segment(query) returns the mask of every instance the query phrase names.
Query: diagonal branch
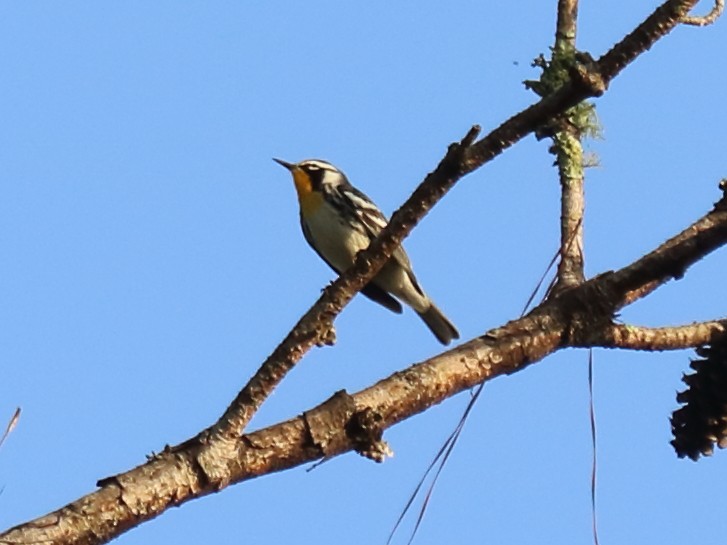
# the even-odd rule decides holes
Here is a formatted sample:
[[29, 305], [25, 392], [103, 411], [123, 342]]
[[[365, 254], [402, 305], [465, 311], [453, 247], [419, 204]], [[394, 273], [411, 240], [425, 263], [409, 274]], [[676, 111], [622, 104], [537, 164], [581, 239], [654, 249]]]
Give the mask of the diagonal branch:
[[[385, 429], [479, 383], [519, 371], [564, 347], [607, 346], [607, 336], [627, 338], [629, 332], [610, 323], [612, 306], [607, 304], [609, 297], [622, 302], [628, 293], [676, 270], [683, 270], [727, 242], [727, 195], [708, 213], [682, 232], [641, 259], [617, 271], [603, 274], [552, 297], [524, 317], [492, 330], [457, 347], [393, 375], [354, 395], [339, 393], [330, 400], [296, 418], [238, 438], [223, 461], [231, 484], [353, 450], [367, 452], [360, 435], [363, 421], [371, 423], [366, 435], [374, 442]], [[220, 483], [211, 481], [198, 461], [198, 445], [191, 441], [153, 457], [146, 463], [123, 474], [99, 481], [100, 489], [46, 516], [11, 529], [0, 536], [0, 544], [27, 544], [43, 542], [58, 544], [90, 545], [103, 543], [133, 527], [159, 515], [168, 508], [219, 491]], [[693, 334], [695, 343], [726, 326], [724, 321], [687, 326], [675, 335]], [[659, 330], [641, 331], [636, 333], [629, 348], [639, 349], [639, 339], [666, 347], [665, 335]], [[661, 275], [644, 261], [661, 265], [667, 273]]]
[[[693, 264], [704, 256], [723, 245], [727, 232], [727, 191], [722, 198], [709, 213], [683, 231], [662, 244], [658, 248], [642, 257], [632, 265], [615, 273], [605, 273], [611, 276], [610, 283], [617, 296], [614, 310], [618, 310], [653, 291], [671, 279], [680, 279]], [[699, 257], [695, 255], [695, 245], [700, 251]]]
[[373, 278], [394, 250], [427, 212], [460, 178], [485, 164], [553, 117], [589, 97], [600, 96], [614, 77], [639, 55], [672, 30], [697, 2], [697, 0], [668, 0], [641, 24], [593, 65], [580, 65], [573, 73], [571, 82], [508, 120], [484, 138], [472, 144], [477, 135], [476, 129], [471, 130], [459, 145], [453, 144], [435, 171], [431, 173], [406, 202], [393, 216], [388, 226], [364, 253], [358, 256], [355, 264], [328, 288], [265, 362], [211, 429], [206, 441], [218, 441], [235, 440], [267, 397], [307, 351], [315, 345], [329, 341], [332, 321], [360, 289]]
[[357, 293], [373, 278], [396, 248], [426, 214], [446, 193], [464, 173], [462, 166], [463, 155], [479, 134], [479, 127], [474, 125], [460, 143], [450, 145], [447, 153], [433, 172], [429, 174], [417, 189], [393, 216], [389, 224], [367, 250], [358, 255], [354, 265], [323, 291], [319, 299], [299, 321], [240, 392], [210, 431], [210, 441], [236, 439], [264, 401], [307, 351], [315, 345], [331, 342], [332, 322]]
[[[0, 537], [2, 544], [68, 543], [88, 545], [102, 543], [169, 508], [217, 491], [217, 486], [206, 478], [196, 462], [194, 444], [187, 444], [183, 449], [165, 451], [145, 464], [126, 473], [100, 482], [100, 489], [42, 518], [10, 530]], [[556, 349], [560, 341], [558, 330], [552, 326], [546, 333], [544, 316], [518, 320], [519, 331], [494, 331], [390, 377], [363, 391], [348, 398], [351, 406], [348, 420], [355, 421], [354, 414], [376, 414], [379, 431], [483, 380], [511, 371], [542, 358]], [[317, 421], [335, 420], [338, 404], [326, 402], [301, 416], [240, 438], [234, 444], [233, 455], [229, 459], [230, 482], [236, 483], [319, 459], [324, 455], [331, 457], [359, 447], [357, 441], [349, 436], [344, 425], [332, 430], [337, 436], [329, 439], [330, 447], [325, 449], [314, 440], [318, 435], [307, 415], [319, 414]]]
[[641, 54], [651, 48], [653, 44], [673, 30], [675, 26], [679, 24], [697, 4], [699, 0], [670, 0], [661, 5], [635, 29], [599, 59], [597, 63], [602, 77], [605, 81], [610, 81]]

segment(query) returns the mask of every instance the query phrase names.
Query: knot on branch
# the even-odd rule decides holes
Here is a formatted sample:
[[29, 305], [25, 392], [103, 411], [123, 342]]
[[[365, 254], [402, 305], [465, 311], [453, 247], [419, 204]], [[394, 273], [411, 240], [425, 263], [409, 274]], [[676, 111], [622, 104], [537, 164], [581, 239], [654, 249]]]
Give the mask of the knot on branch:
[[337, 313], [346, 305], [342, 301], [339, 293], [333, 282], [321, 291], [329, 298], [329, 303], [321, 310], [317, 318], [311, 323], [306, 323], [307, 329], [303, 331], [303, 335], [308, 337], [318, 347], [335, 345], [336, 339], [336, 330], [333, 322]]
[[[525, 87], [542, 97], [550, 96], [569, 83], [588, 96], [601, 96], [605, 91], [606, 85], [595, 62], [589, 54], [566, 49], [553, 49], [552, 57], [549, 61], [542, 54], [532, 62], [532, 66], [542, 69], [540, 80], [528, 80], [524, 82]], [[602, 134], [593, 103], [584, 100], [575, 106], [568, 109], [562, 114], [551, 118], [546, 124], [535, 131], [536, 138], [540, 139], [553, 137], [558, 134], [565, 134], [580, 139], [584, 136], [597, 137]]]
[[715, 210], [727, 210], [727, 178], [725, 178], [720, 181], [719, 185], [719, 189], [721, 190], [723, 194], [721, 198], [715, 205]]
[[602, 73], [598, 64], [587, 52], [576, 52], [575, 57], [575, 63], [569, 67], [569, 74], [574, 85], [578, 88], [583, 90], [588, 95], [594, 97], [599, 97], [603, 95], [607, 89], [608, 84]]
[[320, 450], [326, 458], [347, 450], [349, 442], [345, 432], [346, 426], [355, 410], [355, 404], [353, 398], [344, 390], [340, 390], [318, 407], [304, 413], [303, 417], [309, 433], [311, 443]]
[[352, 448], [361, 455], [378, 462], [382, 462], [393, 454], [387, 443], [382, 440], [383, 430], [383, 417], [378, 413], [368, 408], [357, 411], [352, 397], [342, 389], [325, 402], [314, 409], [304, 413], [303, 417], [307, 427], [311, 443], [320, 450], [324, 457], [328, 458]]
[[347, 435], [352, 442], [357, 453], [376, 462], [381, 463], [387, 458], [393, 456], [393, 452], [387, 443], [382, 439], [383, 435], [383, 417], [378, 413], [368, 408], [355, 413], [348, 423], [346, 430]]
[[671, 443], [679, 457], [688, 457], [695, 461], [701, 456], [708, 456], [713, 454], [715, 444], [721, 448], [727, 448], [727, 335], [721, 333], [711, 344], [697, 349], [697, 355], [702, 358], [691, 362], [690, 367], [696, 372], [683, 376], [682, 380], [689, 388], [677, 394], [677, 401], [684, 405], [672, 414], [671, 425], [674, 438]]
[[616, 300], [606, 282], [598, 282], [594, 280], [578, 286], [565, 288], [561, 291], [556, 293], [552, 300], [559, 302], [559, 312], [565, 325], [563, 336], [563, 344], [569, 346], [591, 346], [591, 337], [600, 334], [604, 328], [611, 325], [616, 311]]
[[336, 341], [336, 331], [334, 326], [332, 322], [327, 321], [321, 324], [317, 331], [316, 338], [316, 346], [320, 347], [325, 346], [333, 346]]
[[467, 158], [467, 153], [469, 149], [475, 142], [481, 131], [481, 127], [475, 123], [468, 131], [461, 141], [452, 143], [448, 146], [447, 153], [438, 166], [436, 170], [444, 169], [457, 173], [461, 173], [463, 169], [469, 170], [466, 164]]

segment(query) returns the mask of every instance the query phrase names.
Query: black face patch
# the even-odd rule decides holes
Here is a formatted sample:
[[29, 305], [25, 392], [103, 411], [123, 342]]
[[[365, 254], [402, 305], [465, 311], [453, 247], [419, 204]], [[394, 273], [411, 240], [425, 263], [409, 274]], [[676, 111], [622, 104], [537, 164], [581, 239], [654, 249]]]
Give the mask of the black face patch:
[[345, 179], [340, 171], [328, 163], [318, 160], [309, 160], [299, 163], [299, 168], [304, 171], [311, 181], [312, 189], [315, 191], [322, 190], [325, 179], [328, 184], [334, 183], [338, 183], [339, 179]]
[[325, 174], [325, 170], [319, 166], [313, 163], [308, 163], [300, 165], [300, 167], [308, 176], [311, 182], [312, 188], [315, 191], [319, 191], [321, 187]]

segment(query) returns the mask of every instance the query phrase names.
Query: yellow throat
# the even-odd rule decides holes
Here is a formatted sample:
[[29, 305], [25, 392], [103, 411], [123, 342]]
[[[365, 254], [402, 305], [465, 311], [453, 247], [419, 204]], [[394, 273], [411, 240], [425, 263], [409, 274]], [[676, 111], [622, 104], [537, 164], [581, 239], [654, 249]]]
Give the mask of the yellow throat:
[[296, 189], [301, 210], [304, 215], [313, 214], [324, 202], [321, 191], [313, 191], [312, 183], [308, 175], [302, 169], [294, 169], [292, 173]]

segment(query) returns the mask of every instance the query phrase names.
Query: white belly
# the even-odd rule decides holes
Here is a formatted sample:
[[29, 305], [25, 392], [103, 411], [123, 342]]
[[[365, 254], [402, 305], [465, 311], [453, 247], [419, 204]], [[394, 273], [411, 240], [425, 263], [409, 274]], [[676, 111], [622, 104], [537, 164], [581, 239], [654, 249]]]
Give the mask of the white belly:
[[[306, 222], [310, 236], [313, 240], [318, 251], [339, 273], [344, 271], [352, 265], [358, 252], [368, 247], [370, 240], [366, 235], [355, 229], [337, 215], [327, 206], [321, 206]], [[419, 312], [425, 312], [431, 303], [426, 295], [418, 290], [413, 284], [408, 272], [401, 264], [394, 260], [387, 263], [372, 281], [377, 285], [401, 300]]]
[[338, 272], [342, 272], [353, 264], [356, 255], [359, 251], [367, 248], [370, 243], [368, 236], [353, 228], [336, 214], [329, 206], [324, 205], [308, 218], [307, 223], [308, 229], [317, 249]]

